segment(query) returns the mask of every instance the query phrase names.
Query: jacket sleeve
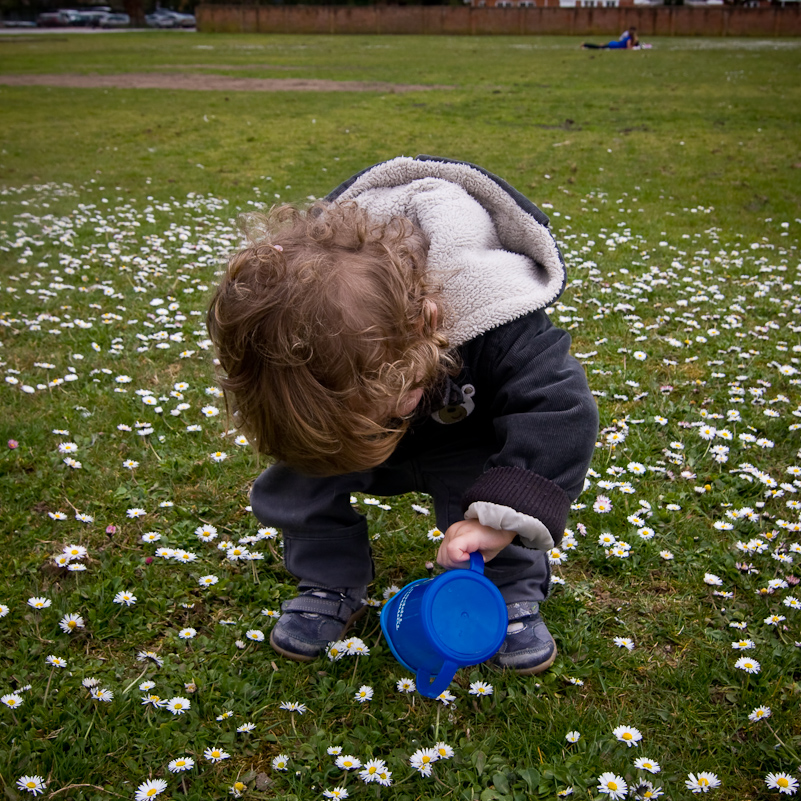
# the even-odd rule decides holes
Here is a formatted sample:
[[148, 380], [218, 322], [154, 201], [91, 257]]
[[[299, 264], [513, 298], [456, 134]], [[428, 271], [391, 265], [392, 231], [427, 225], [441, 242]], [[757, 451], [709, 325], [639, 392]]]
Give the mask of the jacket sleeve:
[[490, 414], [498, 448], [487, 462], [485, 471], [468, 490], [463, 499], [464, 514], [494, 528], [517, 531], [522, 545], [539, 549], [552, 548], [561, 541], [571, 502], [580, 494], [594, 449], [598, 427], [598, 411], [581, 365], [569, 354], [570, 334], [553, 326], [544, 311], [538, 311], [493, 330], [466, 346], [465, 356], [474, 367], [477, 395], [491, 398]]

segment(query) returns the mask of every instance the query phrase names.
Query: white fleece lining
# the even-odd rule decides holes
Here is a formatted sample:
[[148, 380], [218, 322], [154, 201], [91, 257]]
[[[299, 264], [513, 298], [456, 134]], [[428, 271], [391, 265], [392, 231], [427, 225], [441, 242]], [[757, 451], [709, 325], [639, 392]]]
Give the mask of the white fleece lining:
[[527, 547], [539, 550], [551, 550], [554, 546], [554, 541], [547, 527], [538, 519], [515, 510], [510, 507], [483, 501], [476, 501], [471, 504], [465, 514], [465, 519], [476, 519], [482, 524], [499, 530], [514, 531], [526, 542]]
[[521, 208], [508, 193], [490, 178], [470, 166], [400, 157], [376, 166], [360, 177], [337, 198], [339, 202], [354, 201], [377, 217], [405, 216], [420, 226], [430, 242], [427, 266], [435, 283], [440, 285], [451, 312], [452, 327], [444, 331], [452, 346], [458, 346], [485, 332], [547, 305], [558, 297], [564, 284], [565, 272], [554, 240], [549, 230]]

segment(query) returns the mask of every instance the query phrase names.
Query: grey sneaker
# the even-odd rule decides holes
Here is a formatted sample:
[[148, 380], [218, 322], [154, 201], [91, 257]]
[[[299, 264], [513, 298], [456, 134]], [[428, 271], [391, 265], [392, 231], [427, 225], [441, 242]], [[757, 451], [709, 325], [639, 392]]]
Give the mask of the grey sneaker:
[[539, 613], [539, 604], [535, 602], [518, 602], [507, 604], [507, 610], [509, 622], [506, 639], [497, 653], [489, 662], [495, 666], [511, 670], [523, 675], [534, 675], [546, 670], [554, 663], [557, 653], [555, 643]]
[[299, 585], [301, 595], [282, 604], [282, 614], [271, 631], [270, 642], [273, 648], [283, 656], [296, 661], [310, 662], [323, 653], [329, 643], [341, 639], [345, 633], [366, 611], [365, 601], [366, 587], [350, 588], [327, 588]]

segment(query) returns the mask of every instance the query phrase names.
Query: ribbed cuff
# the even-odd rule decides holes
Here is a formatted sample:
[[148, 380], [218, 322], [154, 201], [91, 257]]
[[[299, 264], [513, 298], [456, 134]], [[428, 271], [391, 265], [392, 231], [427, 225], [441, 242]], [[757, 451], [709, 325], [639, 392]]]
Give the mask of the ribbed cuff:
[[505, 506], [537, 519], [543, 523], [550, 532], [556, 545], [560, 543], [563, 536], [570, 507], [570, 499], [566, 492], [555, 483], [544, 477], [519, 467], [494, 467], [481, 475], [465, 494], [462, 501], [464, 511], [474, 502], [482, 501]]

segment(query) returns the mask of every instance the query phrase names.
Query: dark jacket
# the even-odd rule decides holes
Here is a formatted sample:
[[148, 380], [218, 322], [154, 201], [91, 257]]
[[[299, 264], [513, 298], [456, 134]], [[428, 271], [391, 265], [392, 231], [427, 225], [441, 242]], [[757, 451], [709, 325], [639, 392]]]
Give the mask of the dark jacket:
[[548, 218], [533, 203], [496, 176], [467, 163], [425, 156], [414, 159], [400, 158], [370, 167], [329, 194], [330, 200], [352, 200], [376, 215], [405, 214], [421, 227], [430, 240], [428, 268], [442, 287], [445, 300], [455, 317], [447, 333], [461, 358], [462, 372], [428, 395], [391, 461], [412, 456], [415, 451], [461, 441], [487, 444], [491, 455], [482, 474], [463, 496], [465, 514], [493, 527], [518, 531], [522, 544], [543, 550], [560, 543], [571, 503], [580, 493], [595, 444], [599, 414], [581, 365], [569, 354], [570, 336], [550, 323], [545, 308], [559, 297], [565, 285], [564, 262], [548, 226]]

